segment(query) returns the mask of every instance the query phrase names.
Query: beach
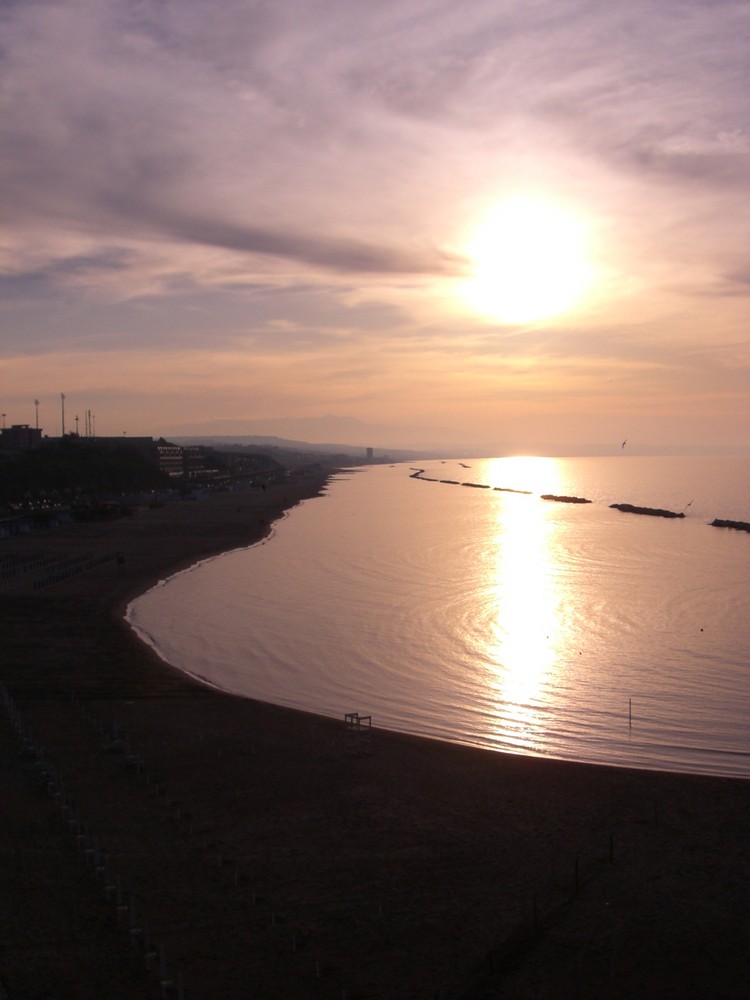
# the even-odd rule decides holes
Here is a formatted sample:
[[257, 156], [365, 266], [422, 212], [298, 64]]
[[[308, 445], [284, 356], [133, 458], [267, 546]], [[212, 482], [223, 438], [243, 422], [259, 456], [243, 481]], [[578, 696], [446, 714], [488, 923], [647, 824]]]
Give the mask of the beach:
[[222, 694], [173, 670], [135, 637], [122, 618], [128, 601], [170, 574], [203, 558], [259, 541], [287, 508], [321, 493], [330, 472], [317, 469], [299, 473], [282, 485], [171, 502], [112, 522], [74, 525], [0, 541], [7, 555], [64, 557], [87, 569], [34, 589], [31, 573], [2, 582], [0, 678], [10, 698], [0, 721], [3, 806], [0, 827], [0, 996], [24, 998], [340, 998], [368, 1000], [597, 997], [745, 997], [750, 970], [750, 782], [583, 765], [483, 751], [379, 730], [352, 732], [341, 718], [326, 718]]

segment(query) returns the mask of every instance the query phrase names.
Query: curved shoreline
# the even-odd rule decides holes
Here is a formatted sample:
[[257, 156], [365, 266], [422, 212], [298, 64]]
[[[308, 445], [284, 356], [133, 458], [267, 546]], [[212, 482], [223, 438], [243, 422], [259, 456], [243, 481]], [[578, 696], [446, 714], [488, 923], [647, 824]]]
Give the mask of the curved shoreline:
[[74, 527], [43, 539], [19, 539], [17, 551], [121, 551], [125, 557], [39, 591], [4, 592], [0, 608], [4, 639], [0, 677], [74, 803], [77, 827], [61, 822], [59, 803], [38, 781], [4, 717], [0, 718], [4, 807], [0, 847], [9, 863], [0, 868], [0, 916], [12, 933], [3, 954], [1, 984], [9, 995], [75, 995], [78, 1000], [159, 997], [158, 962], [146, 968], [143, 933], [120, 914], [83, 848], [92, 835], [139, 923], [144, 917], [173, 977], [183, 970], [187, 1000], [239, 996], [251, 990], [269, 1000], [365, 994], [396, 1000], [437, 994], [448, 1000], [498, 993], [558, 1000], [565, 995], [656, 997], [682, 989], [683, 995], [744, 996], [747, 960], [740, 920], [750, 884], [746, 846], [750, 822], [750, 782], [565, 763], [480, 750], [375, 730], [371, 754], [349, 743], [343, 722], [218, 693], [166, 665], [134, 635], [121, 616], [127, 603], [166, 577], [215, 554], [261, 541], [282, 512], [325, 489], [331, 470], [307, 481], [246, 496], [222, 495], [138, 515], [123, 523]]
[[[462, 719], [447, 702], [439, 716], [430, 711], [425, 688], [413, 691], [405, 685], [396, 701], [368, 685], [375, 663], [374, 657], [360, 678], [357, 644], [349, 645], [347, 634], [360, 635], [360, 628], [344, 629], [334, 648], [342, 668], [330, 670], [330, 652], [326, 638], [312, 647], [306, 637], [276, 645], [276, 635], [284, 635], [284, 618], [243, 630], [247, 610], [257, 599], [281, 608], [288, 607], [295, 620], [302, 620], [288, 603], [286, 575], [307, 581], [306, 569], [295, 562], [295, 552], [281, 539], [281, 548], [244, 556], [241, 552], [226, 564], [214, 564], [196, 579], [184, 575], [171, 591], [161, 590], [137, 607], [137, 615], [128, 622], [157, 655], [200, 682], [240, 697], [249, 697], [335, 719], [351, 706], [371, 712], [377, 727], [498, 752], [525, 754], [589, 764], [750, 779], [747, 741], [742, 739], [742, 719], [733, 714], [685, 734], [684, 709], [670, 714], [673, 702], [666, 703], [658, 731], [640, 726], [620, 732], [617, 709], [604, 710], [592, 704], [586, 713], [572, 711], [564, 724], [554, 695], [545, 696], [543, 710], [530, 708], [527, 729], [535, 734], [515, 733], [512, 708], [500, 702], [483, 712], [483, 690], [472, 690], [472, 680], [452, 677], [470, 708]], [[374, 469], [374, 478], [364, 477], [361, 491], [342, 515], [346, 524], [357, 524], [357, 507], [383, 480]], [[310, 550], [313, 563], [345, 565], [349, 551], [331, 539], [331, 548]], [[257, 642], [273, 656], [273, 673], [244, 660], [244, 646]], [[226, 589], [227, 575], [249, 577], [241, 605], [236, 603]], [[303, 511], [293, 538], [305, 533], [305, 525], [328, 519], [323, 508], [309, 509], [310, 522]], [[723, 724], [736, 727], [730, 743], [735, 752], [721, 752]], [[440, 655], [437, 649], [419, 664], [426, 678]], [[306, 583], [304, 589], [293, 591], [301, 607], [318, 585]], [[381, 655], [385, 664], [399, 645], [396, 634]], [[587, 503], [581, 496], [549, 496], [560, 503]], [[218, 634], [211, 620], [229, 621], [229, 636]], [[639, 695], [641, 680], [633, 676], [627, 681], [632, 693]], [[376, 490], [379, 505], [386, 504], [389, 493]], [[388, 489], [404, 481], [398, 476], [387, 480]], [[220, 604], [213, 602], [207, 589], [222, 595]], [[331, 603], [347, 603], [344, 592]], [[299, 671], [300, 662], [308, 662], [304, 677]], [[605, 688], [601, 692], [602, 704], [611, 692]], [[627, 720], [628, 697], [621, 700]], [[397, 563], [392, 586], [401, 576]], [[224, 618], [224, 608], [231, 608], [231, 619]], [[351, 652], [351, 670], [343, 669]], [[364, 627], [378, 611], [373, 607]], [[566, 663], [558, 647], [558, 664]], [[192, 626], [205, 620], [207, 629]], [[319, 648], [327, 649], [323, 657], [316, 655]], [[186, 643], [183, 630], [193, 637]]]

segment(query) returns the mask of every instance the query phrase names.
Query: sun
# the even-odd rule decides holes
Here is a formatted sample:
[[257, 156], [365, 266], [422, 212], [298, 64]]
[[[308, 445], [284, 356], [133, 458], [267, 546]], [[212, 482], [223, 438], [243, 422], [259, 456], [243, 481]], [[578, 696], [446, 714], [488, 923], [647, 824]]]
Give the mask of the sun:
[[460, 295], [478, 313], [507, 324], [521, 324], [549, 319], [567, 312], [576, 306], [593, 284], [594, 270], [589, 258], [587, 227], [583, 218], [551, 201], [526, 195], [515, 195], [493, 205], [472, 228], [462, 250], [470, 262], [471, 272], [462, 283]]

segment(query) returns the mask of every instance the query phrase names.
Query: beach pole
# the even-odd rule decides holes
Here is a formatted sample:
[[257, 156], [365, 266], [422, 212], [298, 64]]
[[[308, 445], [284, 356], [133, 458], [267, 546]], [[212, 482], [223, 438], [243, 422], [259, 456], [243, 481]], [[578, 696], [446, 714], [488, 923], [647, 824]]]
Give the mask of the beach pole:
[[151, 944], [148, 922], [144, 920], [143, 937], [144, 958], [146, 970], [150, 971], [152, 962], [156, 956], [155, 950]]
[[97, 881], [103, 871], [103, 868], [101, 854], [101, 848], [99, 839], [96, 835], [93, 839], [94, 851], [94, 864]]
[[131, 890], [129, 897], [129, 930], [132, 944], [135, 945], [137, 938], [141, 935], [142, 929], [138, 926], [137, 919], [135, 897]]
[[159, 970], [160, 984], [163, 996], [167, 996], [167, 991], [171, 988], [172, 982], [168, 977], [164, 945], [159, 945]]
[[120, 876], [118, 875], [115, 882], [115, 899], [116, 909], [118, 916], [118, 921], [127, 909], [127, 906], [124, 904], [122, 888]]

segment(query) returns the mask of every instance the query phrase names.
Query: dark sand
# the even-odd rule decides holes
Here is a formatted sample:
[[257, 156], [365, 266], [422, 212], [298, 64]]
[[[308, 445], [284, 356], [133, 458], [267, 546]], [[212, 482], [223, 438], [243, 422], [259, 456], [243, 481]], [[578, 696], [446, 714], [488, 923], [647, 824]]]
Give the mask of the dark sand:
[[152, 997], [371, 1000], [375, 998], [745, 998], [750, 980], [750, 782], [641, 772], [494, 754], [375, 730], [370, 754], [352, 753], [343, 722], [222, 695], [192, 682], [166, 666], [134, 638], [121, 619], [125, 602], [171, 571], [203, 556], [255, 541], [283, 508], [317, 492], [325, 478], [320, 473], [283, 487], [177, 503], [108, 525], [79, 526], [0, 542], [1, 554], [122, 553], [124, 564], [109, 560], [84, 575], [34, 592], [23, 577], [0, 584], [2, 632], [0, 675], [33, 738], [26, 751], [7, 714], [0, 709], [0, 997], [93, 1000]]

